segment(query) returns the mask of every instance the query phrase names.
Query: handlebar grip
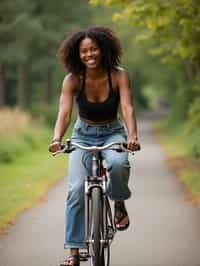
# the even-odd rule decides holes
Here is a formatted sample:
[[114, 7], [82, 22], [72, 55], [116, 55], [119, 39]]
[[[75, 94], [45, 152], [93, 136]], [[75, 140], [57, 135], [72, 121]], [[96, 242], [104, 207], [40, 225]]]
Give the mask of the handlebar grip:
[[[139, 145], [135, 146], [134, 151], [139, 151], [141, 148], [142, 147], [138, 144]], [[123, 145], [125, 149], [129, 149], [127, 147], [127, 143], [125, 142], [124, 141]]]
[[136, 145], [138, 146], [135, 148], [135, 151], [137, 151], [141, 150], [141, 146], [140, 145]]
[[65, 145], [63, 144], [61, 144], [61, 149], [64, 149], [65, 147]]
[[[74, 148], [68, 148], [63, 152], [66, 153], [70, 153], [74, 151], [76, 149]], [[67, 146], [65, 144], [61, 144], [61, 150], [65, 148]]]
[[65, 153], [70, 153], [74, 151], [75, 149], [76, 148], [71, 148], [67, 150], [66, 149]]
[[122, 143], [123, 147], [127, 149], [127, 144], [128, 143], [124, 142]]

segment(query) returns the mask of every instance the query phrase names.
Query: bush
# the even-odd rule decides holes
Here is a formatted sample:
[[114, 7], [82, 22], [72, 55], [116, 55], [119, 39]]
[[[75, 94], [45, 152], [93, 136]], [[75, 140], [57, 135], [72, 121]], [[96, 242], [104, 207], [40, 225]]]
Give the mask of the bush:
[[1, 141], [0, 144], [0, 162], [5, 163], [10, 163], [14, 161], [16, 157], [17, 157], [23, 153], [23, 152], [27, 151], [30, 147], [26, 141], [20, 136], [16, 137], [15, 136], [12, 140], [6, 141]]
[[0, 151], [0, 163], [10, 163], [14, 160], [15, 156], [15, 155], [10, 146], [10, 144], [0, 143], [1, 146]]
[[38, 116], [42, 120], [49, 126], [52, 128], [53, 127], [57, 117], [58, 109], [58, 103], [56, 103], [54, 104], [49, 105], [43, 104], [38, 104], [33, 106], [30, 111], [33, 116], [33, 117], [38, 118]]
[[0, 112], [1, 123], [0, 130], [0, 163], [11, 163], [19, 156], [30, 151], [39, 147], [42, 142], [49, 143], [49, 136], [47, 136], [49, 133], [45, 127], [41, 125], [41, 123], [33, 120], [30, 115], [18, 109], [11, 109], [5, 108], [7, 109], [1, 109]]
[[193, 101], [191, 104], [189, 111], [189, 118], [187, 124], [187, 130], [188, 134], [190, 137], [190, 153], [195, 157], [196, 157], [200, 158], [200, 77], [199, 77], [196, 82], [194, 86], [194, 92], [195, 96]]

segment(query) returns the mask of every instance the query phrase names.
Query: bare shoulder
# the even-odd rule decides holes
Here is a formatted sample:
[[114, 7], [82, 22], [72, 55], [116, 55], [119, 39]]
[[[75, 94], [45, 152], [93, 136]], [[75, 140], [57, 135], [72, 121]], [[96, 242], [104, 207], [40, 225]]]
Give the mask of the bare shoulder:
[[123, 69], [125, 68], [119, 67], [115, 70], [114, 70], [113, 74], [115, 78], [115, 81], [116, 79], [118, 85], [122, 84], [123, 83], [129, 83], [129, 78], [127, 70]]
[[67, 91], [65, 90], [69, 91], [74, 94], [76, 93], [79, 87], [80, 81], [80, 80], [79, 76], [77, 76], [71, 73], [68, 73], [64, 78], [62, 85], [62, 91]]

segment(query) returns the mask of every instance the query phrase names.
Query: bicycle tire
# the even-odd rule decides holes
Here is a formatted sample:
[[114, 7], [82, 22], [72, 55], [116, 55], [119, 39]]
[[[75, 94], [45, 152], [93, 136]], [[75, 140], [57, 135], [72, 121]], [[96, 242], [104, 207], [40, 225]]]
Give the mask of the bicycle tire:
[[105, 265], [104, 260], [104, 250], [102, 242], [101, 244], [102, 232], [102, 215], [103, 211], [102, 208], [102, 204], [101, 189], [98, 187], [94, 187], [92, 190], [91, 194], [92, 200], [92, 211], [91, 215], [92, 221], [91, 227], [92, 231], [91, 233], [93, 242], [92, 243], [92, 253], [91, 260], [92, 266], [103, 266]]

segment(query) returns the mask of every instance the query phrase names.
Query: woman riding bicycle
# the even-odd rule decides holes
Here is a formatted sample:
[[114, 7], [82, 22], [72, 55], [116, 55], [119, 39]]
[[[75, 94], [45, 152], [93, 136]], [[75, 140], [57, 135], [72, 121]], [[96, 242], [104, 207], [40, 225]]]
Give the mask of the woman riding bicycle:
[[[74, 96], [78, 107], [79, 114], [72, 133], [72, 140], [85, 145], [103, 145], [115, 141], [127, 141], [128, 149], [134, 150], [138, 145], [136, 120], [132, 105], [132, 97], [129, 79], [127, 73], [123, 68], [119, 67], [121, 54], [121, 47], [119, 42], [115, 35], [109, 28], [101, 27], [93, 27], [85, 30], [76, 32], [62, 42], [59, 51], [62, 61], [69, 72], [64, 79], [60, 99], [60, 104], [59, 111], [54, 131], [54, 137], [48, 149], [53, 153], [61, 148], [61, 140], [65, 132], [69, 125], [73, 104]], [[91, 155], [83, 150], [76, 149], [69, 157], [68, 180], [68, 185], [69, 189], [66, 204], [65, 248], [70, 248], [70, 256], [62, 265], [76, 266], [80, 264], [79, 249], [86, 247], [84, 236], [84, 177], [91, 175]], [[108, 190], [108, 195], [114, 202], [115, 211], [114, 220], [117, 230], [125, 230], [129, 225], [129, 219], [127, 211], [125, 207], [124, 201], [130, 197], [131, 193], [128, 187], [128, 183], [130, 171], [130, 167], [127, 153], [119, 153], [109, 150], [103, 151], [103, 156], [106, 161], [110, 179]], [[127, 129], [117, 117], [118, 107], [120, 103], [123, 118]]]

